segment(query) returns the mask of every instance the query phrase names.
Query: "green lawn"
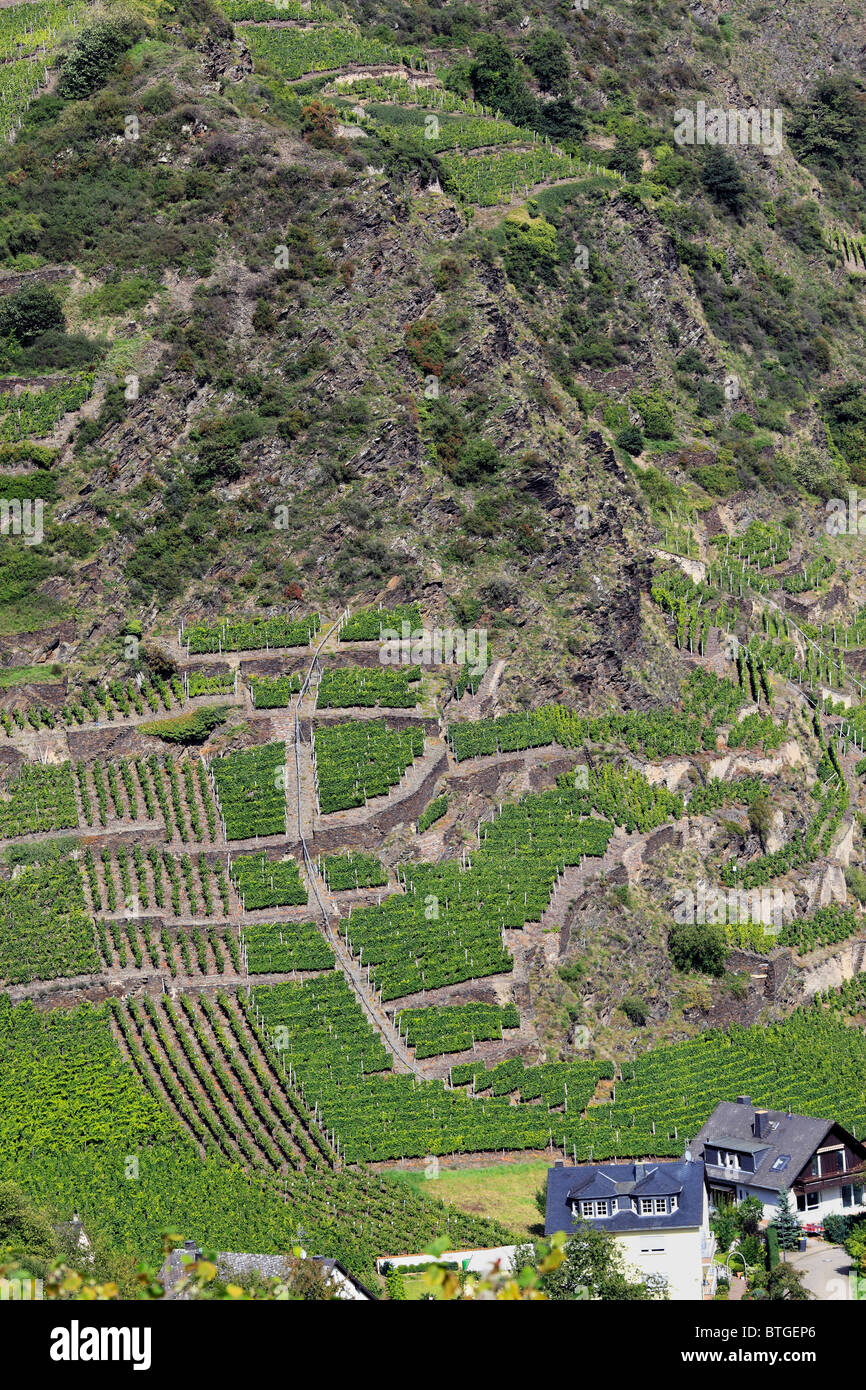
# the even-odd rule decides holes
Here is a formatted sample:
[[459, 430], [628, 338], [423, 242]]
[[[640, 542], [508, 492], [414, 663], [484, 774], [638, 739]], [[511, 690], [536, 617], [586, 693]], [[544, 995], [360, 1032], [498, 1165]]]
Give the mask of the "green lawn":
[[440, 1161], [439, 1178], [426, 1178], [424, 1170], [391, 1169], [393, 1175], [409, 1183], [423, 1194], [448, 1202], [467, 1212], [498, 1220], [520, 1237], [539, 1236], [542, 1232], [543, 1222], [534, 1200], [536, 1191], [545, 1186], [547, 1172], [551, 1164], [546, 1161], [511, 1161], [505, 1159], [486, 1167], [448, 1168]]

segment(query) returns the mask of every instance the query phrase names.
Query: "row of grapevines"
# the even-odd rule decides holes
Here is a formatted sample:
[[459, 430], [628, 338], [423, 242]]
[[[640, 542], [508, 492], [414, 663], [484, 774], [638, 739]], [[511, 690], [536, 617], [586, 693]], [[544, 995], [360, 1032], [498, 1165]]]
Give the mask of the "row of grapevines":
[[212, 759], [210, 768], [228, 841], [264, 836], [284, 834], [286, 826], [286, 753], [284, 744], [275, 742]]
[[344, 855], [326, 856], [320, 860], [320, 868], [330, 891], [342, 891], [347, 889], [385, 886], [388, 880], [387, 872], [376, 855], [357, 852], [351, 852]]
[[299, 672], [273, 677], [251, 675], [249, 679], [254, 708], [286, 708], [289, 704], [292, 696], [300, 691], [301, 679]]
[[316, 971], [333, 969], [335, 964], [334, 954], [313, 921], [296, 923], [265, 923], [244, 925], [241, 937], [246, 948], [246, 960], [249, 973], [254, 974], [300, 971]]
[[[49, 385], [40, 390], [0, 394], [0, 440], [13, 441], [50, 434], [57, 422], [68, 412], [78, 409], [90, 395], [93, 382], [93, 374], [84, 374], [77, 378]], [[0, 88], [0, 119], [2, 119], [2, 88]], [[6, 67], [17, 68], [19, 64], [10, 64]]]
[[402, 636], [404, 624], [408, 624], [409, 635], [422, 628], [422, 620], [420, 607], [416, 601], [402, 605], [397, 605], [390, 609], [375, 607], [363, 609], [354, 614], [343, 624], [339, 635], [341, 641], [378, 641], [384, 630], [393, 631]]
[[566, 865], [579, 864], [585, 855], [602, 856], [614, 827], [607, 821], [586, 817], [587, 802], [582, 792], [559, 788], [502, 807], [500, 815], [480, 827], [480, 845], [465, 861], [404, 865], [398, 870], [407, 892], [389, 896], [381, 905], [356, 907], [345, 922], [346, 938], [386, 1000], [400, 997], [425, 989], [511, 970], [513, 961], [505, 946], [504, 931], [540, 919], [549, 903], [556, 879]]
[[320, 627], [320, 618], [317, 613], [302, 618], [294, 619], [284, 615], [267, 618], [223, 618], [213, 623], [201, 621], [192, 624], [182, 632], [182, 640], [191, 654], [300, 647], [308, 646]]
[[67, 977], [95, 972], [99, 967], [92, 921], [86, 909], [83, 886], [77, 862], [70, 857], [21, 866], [13, 877], [0, 880], [0, 979], [12, 984]]
[[272, 860], [262, 853], [257, 855], [238, 856], [232, 860], [230, 875], [246, 909], [251, 911], [286, 905], [306, 905], [308, 898], [307, 888], [301, 879], [297, 861], [291, 857], [281, 860]]

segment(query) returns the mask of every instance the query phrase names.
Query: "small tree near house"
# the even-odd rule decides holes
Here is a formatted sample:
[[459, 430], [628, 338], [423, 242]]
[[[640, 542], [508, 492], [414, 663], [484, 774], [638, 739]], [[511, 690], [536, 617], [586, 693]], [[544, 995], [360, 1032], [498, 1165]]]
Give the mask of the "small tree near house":
[[797, 1250], [802, 1233], [800, 1222], [795, 1212], [791, 1209], [790, 1196], [787, 1191], [781, 1191], [778, 1212], [771, 1224], [776, 1230], [780, 1249], [784, 1251]]

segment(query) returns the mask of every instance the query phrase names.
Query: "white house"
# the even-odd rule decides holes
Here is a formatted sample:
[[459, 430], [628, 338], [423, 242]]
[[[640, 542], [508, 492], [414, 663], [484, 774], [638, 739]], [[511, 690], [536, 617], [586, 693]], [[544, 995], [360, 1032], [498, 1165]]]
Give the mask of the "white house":
[[715, 1293], [715, 1239], [709, 1228], [709, 1207], [703, 1162], [685, 1160], [665, 1162], [568, 1166], [560, 1162], [548, 1171], [545, 1230], [546, 1236], [561, 1231], [570, 1235], [581, 1222], [611, 1233], [619, 1243], [627, 1263], [638, 1276], [657, 1275], [665, 1281], [670, 1300], [699, 1300]]
[[830, 1213], [852, 1214], [866, 1211], [866, 1146], [834, 1121], [754, 1107], [746, 1095], [719, 1104], [688, 1147], [691, 1158], [704, 1160], [712, 1206], [754, 1195], [763, 1202], [765, 1218], [773, 1218], [783, 1191], [790, 1192], [793, 1206], [807, 1224], [819, 1224]]

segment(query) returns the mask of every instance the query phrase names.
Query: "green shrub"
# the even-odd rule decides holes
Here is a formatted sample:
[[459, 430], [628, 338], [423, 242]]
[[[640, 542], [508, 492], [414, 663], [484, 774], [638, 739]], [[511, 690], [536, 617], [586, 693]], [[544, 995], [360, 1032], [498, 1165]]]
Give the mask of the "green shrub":
[[504, 222], [505, 246], [503, 258], [507, 274], [514, 284], [525, 291], [539, 282], [554, 283], [558, 260], [556, 228], [542, 216], [532, 217], [525, 210], [508, 214]]
[[645, 444], [642, 433], [636, 425], [628, 425], [616, 435], [615, 442], [617, 446], [633, 456], [637, 456], [643, 451]]
[[830, 1213], [823, 1220], [824, 1239], [834, 1244], [843, 1245], [850, 1234], [852, 1227], [851, 1217], [842, 1213]]
[[191, 744], [202, 743], [214, 729], [225, 722], [230, 709], [228, 704], [203, 708], [183, 714], [175, 718], [151, 721], [140, 726], [140, 733], [159, 738], [170, 743]]
[[647, 1021], [649, 1014], [647, 1005], [639, 997], [632, 995], [623, 999], [621, 1007], [631, 1023], [637, 1026], [644, 1026]]
[[66, 324], [62, 307], [55, 293], [43, 285], [37, 284], [22, 289], [4, 298], [0, 303], [0, 337], [14, 336], [21, 345], [31, 344], [39, 335], [49, 330], [65, 330]]
[[699, 924], [677, 924], [670, 929], [668, 941], [671, 957], [677, 969], [683, 971], [697, 971], [719, 977], [723, 974], [729, 950], [723, 925]]
[[139, 25], [134, 21], [126, 18], [122, 20], [101, 20], [84, 29], [77, 37], [71, 50], [63, 59], [57, 89], [59, 96], [70, 99], [80, 99], [89, 96], [107, 80], [121, 55], [132, 45], [139, 32]]
[[846, 885], [856, 899], [862, 904], [866, 903], [866, 872], [852, 865], [844, 869], [844, 874]]
[[701, 172], [701, 180], [704, 187], [713, 199], [728, 211], [737, 215], [743, 210], [747, 196], [747, 187], [743, 179], [736, 159], [720, 147], [709, 147], [705, 155]]

